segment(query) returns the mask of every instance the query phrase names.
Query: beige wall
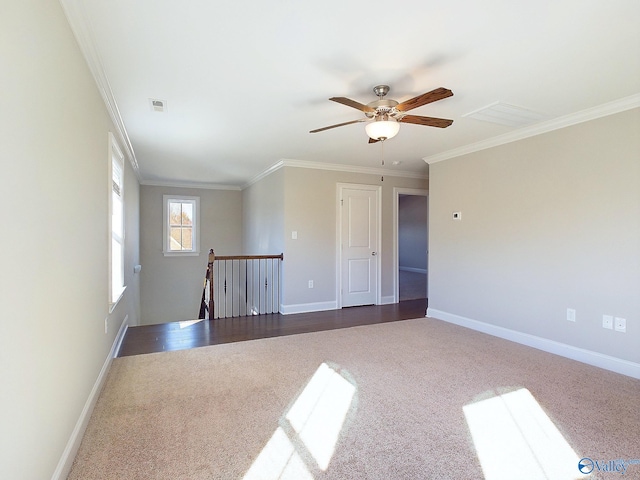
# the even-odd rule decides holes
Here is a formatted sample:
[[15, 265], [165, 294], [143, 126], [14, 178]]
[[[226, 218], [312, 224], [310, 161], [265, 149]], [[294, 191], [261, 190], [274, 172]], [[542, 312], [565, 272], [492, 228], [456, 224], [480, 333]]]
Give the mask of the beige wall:
[[[336, 293], [336, 225], [337, 221], [336, 206], [336, 189], [338, 183], [372, 184], [382, 186], [382, 246], [380, 250], [382, 269], [382, 297], [390, 297], [394, 296], [393, 271], [393, 187], [423, 189], [427, 187], [427, 180], [401, 177], [385, 176], [382, 182], [380, 175], [354, 173], [293, 167], [285, 167], [285, 195], [284, 242], [285, 246], [283, 302], [286, 309], [298, 305], [327, 305], [337, 302]], [[314, 289], [308, 289], [308, 280], [314, 280]], [[291, 231], [296, 231], [298, 236], [297, 241], [291, 238]]]
[[[137, 282], [133, 275], [133, 265], [138, 262], [137, 197], [139, 188], [132, 169], [128, 164], [125, 173], [126, 233], [125, 296], [112, 314], [108, 314], [108, 199], [110, 192], [108, 173], [108, 132], [114, 129], [92, 76], [82, 56], [58, 2], [38, 0], [4, 3], [0, 17], [0, 56], [2, 64], [0, 71], [0, 155], [3, 171], [4, 222], [0, 242], [2, 265], [0, 292], [0, 379], [0, 477], [10, 479], [48, 479], [53, 475], [114, 342], [118, 329], [126, 316], [135, 324], [139, 312]], [[109, 328], [105, 335], [105, 317]]]
[[[430, 165], [429, 311], [433, 309], [634, 362], [640, 362], [640, 201], [640, 110], [636, 109], [516, 142]], [[627, 318], [627, 333], [602, 329], [602, 314]], [[577, 321], [573, 323], [566, 320], [566, 308], [576, 309]], [[462, 221], [452, 221], [453, 211], [462, 211]]]
[[244, 254], [258, 254], [262, 255], [277, 254], [284, 252], [284, 169], [279, 169], [261, 180], [244, 189], [242, 193], [243, 203], [243, 230]]
[[[140, 196], [140, 235], [142, 268], [141, 275], [141, 324], [152, 324], [194, 319], [198, 317], [203, 286], [207, 266], [209, 249], [213, 248], [217, 255], [237, 255], [242, 253], [242, 192], [233, 190], [191, 189], [142, 185]], [[200, 254], [196, 256], [163, 256], [163, 194], [194, 196], [200, 197]]]

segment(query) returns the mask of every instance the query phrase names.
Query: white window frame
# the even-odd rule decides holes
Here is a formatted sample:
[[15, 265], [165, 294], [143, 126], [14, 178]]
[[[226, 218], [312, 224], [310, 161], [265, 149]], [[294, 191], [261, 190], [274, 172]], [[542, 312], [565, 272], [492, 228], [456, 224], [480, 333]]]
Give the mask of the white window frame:
[[[166, 256], [198, 256], [200, 247], [200, 197], [196, 196], [172, 195], [163, 195], [163, 254]], [[169, 249], [171, 239], [170, 234], [170, 213], [169, 204], [173, 202], [190, 203], [193, 205], [194, 214], [193, 216], [192, 249], [178, 251]]]
[[[122, 297], [126, 288], [124, 274], [125, 242], [124, 170], [124, 156], [113, 134], [109, 131], [109, 144], [108, 179], [109, 183], [108, 190], [109, 221], [108, 260], [108, 290], [109, 312], [111, 313]], [[114, 266], [113, 242], [119, 243], [120, 257]], [[114, 205], [113, 193], [117, 193], [120, 198], [120, 206]], [[119, 179], [118, 181], [114, 180], [114, 174]]]

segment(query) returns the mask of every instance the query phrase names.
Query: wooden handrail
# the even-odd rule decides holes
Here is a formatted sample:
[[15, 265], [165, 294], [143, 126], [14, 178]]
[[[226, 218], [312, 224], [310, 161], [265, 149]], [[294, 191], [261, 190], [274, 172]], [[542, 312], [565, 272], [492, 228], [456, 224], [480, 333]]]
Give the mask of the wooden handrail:
[[[215, 260], [242, 260], [265, 259], [278, 259], [283, 260], [283, 255], [282, 253], [278, 255], [248, 255], [226, 256], [214, 256]], [[211, 261], [211, 256], [214, 252], [210, 251], [210, 263]]]

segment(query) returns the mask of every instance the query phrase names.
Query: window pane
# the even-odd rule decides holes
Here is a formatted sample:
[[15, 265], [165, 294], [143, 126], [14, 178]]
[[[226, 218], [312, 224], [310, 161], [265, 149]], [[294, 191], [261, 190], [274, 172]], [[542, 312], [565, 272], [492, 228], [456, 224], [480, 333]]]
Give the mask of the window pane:
[[189, 203], [183, 203], [182, 206], [182, 224], [191, 226], [193, 223], [192, 224], [193, 214], [193, 204]]
[[173, 225], [180, 225], [181, 223], [181, 217], [182, 203], [172, 202], [169, 204], [170, 212], [170, 224]]
[[123, 207], [121, 198], [114, 192], [112, 195], [112, 232], [120, 238], [122, 238], [123, 234]]
[[171, 251], [178, 251], [182, 250], [182, 229], [179, 227], [171, 227], [170, 232], [170, 245], [169, 247]]
[[117, 300], [116, 296], [120, 294], [124, 283], [122, 268], [122, 246], [116, 239], [112, 239], [112, 290], [112, 301]]
[[182, 230], [182, 244], [183, 250], [193, 250], [192, 237], [192, 228], [188, 227], [184, 227]]
[[114, 190], [120, 192], [122, 184], [122, 171], [123, 167], [121, 164], [120, 158], [117, 156], [112, 156], [112, 179]]

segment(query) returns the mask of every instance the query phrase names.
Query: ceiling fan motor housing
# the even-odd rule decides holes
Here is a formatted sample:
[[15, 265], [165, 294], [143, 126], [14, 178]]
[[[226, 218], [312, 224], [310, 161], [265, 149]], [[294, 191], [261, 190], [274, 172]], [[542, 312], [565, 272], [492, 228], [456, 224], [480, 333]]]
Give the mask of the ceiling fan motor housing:
[[398, 102], [394, 100], [384, 98], [391, 88], [387, 85], [379, 85], [373, 88], [374, 93], [380, 98], [378, 100], [368, 103], [367, 106], [375, 110], [374, 112], [367, 112], [365, 113], [368, 118], [373, 118], [381, 116], [391, 116], [395, 119], [399, 112], [394, 108], [398, 105]]
[[383, 114], [387, 114], [391, 115], [395, 117], [398, 112], [395, 108], [398, 104], [398, 102], [394, 100], [386, 99], [382, 99], [366, 104], [375, 110], [375, 112], [365, 113], [370, 118]]

